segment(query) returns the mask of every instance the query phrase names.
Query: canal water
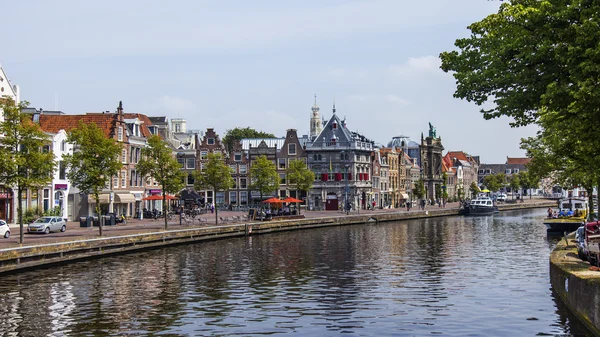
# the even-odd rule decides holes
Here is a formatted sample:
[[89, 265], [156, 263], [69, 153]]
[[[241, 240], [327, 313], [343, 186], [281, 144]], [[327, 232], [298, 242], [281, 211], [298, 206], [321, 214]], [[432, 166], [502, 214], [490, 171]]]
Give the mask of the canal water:
[[259, 336], [265, 335], [332, 336], [343, 334], [356, 336], [592, 336], [553, 293], [549, 281], [549, 255], [557, 240], [547, 237], [542, 221], [545, 210], [504, 212], [488, 217], [452, 217], [295, 231], [193, 244], [75, 263], [0, 277], [0, 336]]

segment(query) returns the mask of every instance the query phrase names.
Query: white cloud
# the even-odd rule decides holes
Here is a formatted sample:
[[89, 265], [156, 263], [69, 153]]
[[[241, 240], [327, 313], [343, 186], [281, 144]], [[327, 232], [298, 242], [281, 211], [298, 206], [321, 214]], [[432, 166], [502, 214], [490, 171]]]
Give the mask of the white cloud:
[[403, 98], [396, 95], [386, 95], [385, 98], [386, 99], [390, 102], [399, 104], [400, 105], [408, 105], [409, 103], [407, 100]]
[[417, 57], [410, 57], [405, 63], [397, 65], [390, 65], [388, 68], [389, 73], [395, 76], [410, 76], [426, 74], [442, 74], [444, 73], [440, 70], [441, 60], [436, 56], [427, 55], [429, 56]]

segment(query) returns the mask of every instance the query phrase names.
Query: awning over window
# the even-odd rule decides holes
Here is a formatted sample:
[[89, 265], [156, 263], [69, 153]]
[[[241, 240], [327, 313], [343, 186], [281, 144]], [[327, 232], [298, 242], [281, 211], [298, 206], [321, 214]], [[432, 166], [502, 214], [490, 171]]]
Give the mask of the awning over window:
[[[99, 203], [102, 204], [108, 204], [110, 201], [110, 195], [107, 193], [102, 193], [104, 194], [99, 194]], [[89, 194], [88, 197], [88, 203], [93, 204], [95, 204], [95, 197], [93, 194]]]
[[135, 197], [133, 194], [129, 193], [115, 193], [115, 203], [119, 203], [124, 204], [131, 203], [135, 202]]
[[409, 197], [408, 194], [404, 193], [400, 193], [401, 199], [405, 199], [408, 200]]

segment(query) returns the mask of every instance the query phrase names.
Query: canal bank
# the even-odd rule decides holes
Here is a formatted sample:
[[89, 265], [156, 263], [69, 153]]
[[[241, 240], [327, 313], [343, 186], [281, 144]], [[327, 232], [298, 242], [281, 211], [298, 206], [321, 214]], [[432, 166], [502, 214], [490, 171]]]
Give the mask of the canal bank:
[[[180, 244], [234, 237], [255, 235], [283, 231], [324, 227], [408, 220], [435, 217], [458, 215], [458, 208], [438, 208], [434, 207], [424, 211], [412, 211], [408, 212], [395, 210], [362, 212], [362, 214], [344, 215], [337, 213], [327, 216], [323, 216], [319, 213], [310, 213], [305, 219], [300, 219], [277, 221], [265, 221], [211, 225], [206, 225], [184, 228], [176, 227], [171, 224], [170, 228], [179, 228], [165, 231], [157, 228], [147, 228], [138, 233], [126, 234], [125, 228], [121, 233], [115, 231], [105, 237], [88, 237], [75, 235], [76, 239], [69, 240], [66, 236], [64, 241], [49, 243], [41, 243], [0, 249], [0, 274], [35, 268], [58, 263], [65, 263], [78, 260], [120, 254], [147, 249], [152, 249], [170, 245]], [[508, 210], [547, 207], [555, 205], [555, 201], [547, 200], [532, 200], [522, 203], [509, 203], [498, 206], [501, 211]]]
[[551, 254], [550, 259], [550, 278], [552, 286], [556, 293], [570, 309], [596, 336], [600, 336], [600, 289], [600, 272], [589, 270], [589, 263], [578, 258], [573, 233], [568, 238], [561, 240]]

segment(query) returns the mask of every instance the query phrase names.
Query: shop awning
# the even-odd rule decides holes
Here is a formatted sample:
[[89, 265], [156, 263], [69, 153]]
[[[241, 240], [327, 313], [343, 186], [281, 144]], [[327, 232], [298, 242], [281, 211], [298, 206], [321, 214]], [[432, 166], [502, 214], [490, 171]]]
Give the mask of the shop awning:
[[[104, 194], [99, 194], [99, 203], [102, 204], [108, 204], [110, 201], [110, 195], [107, 193], [102, 193]], [[93, 204], [95, 204], [95, 198], [93, 194], [88, 194], [88, 203]]]
[[405, 199], [408, 200], [409, 197], [408, 194], [404, 193], [400, 193], [401, 199]]
[[124, 204], [131, 203], [135, 202], [135, 197], [133, 194], [129, 193], [115, 193], [115, 203], [119, 203]]

